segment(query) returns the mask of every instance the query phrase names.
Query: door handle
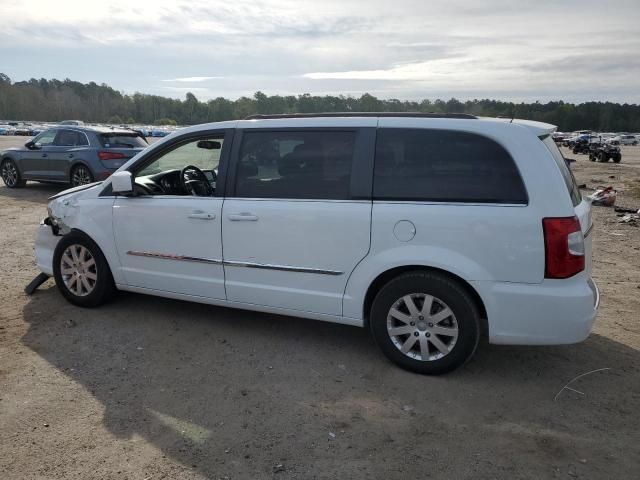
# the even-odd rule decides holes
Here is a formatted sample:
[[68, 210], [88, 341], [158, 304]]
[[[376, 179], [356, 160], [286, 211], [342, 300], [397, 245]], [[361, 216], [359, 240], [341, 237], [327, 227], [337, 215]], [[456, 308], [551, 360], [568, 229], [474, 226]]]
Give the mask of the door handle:
[[214, 220], [217, 216], [213, 213], [209, 213], [200, 211], [195, 211], [188, 215], [188, 218], [206, 220]]
[[69, 154], [68, 157], [69, 158], [71, 159], [75, 157], [74, 156], [73, 154]]
[[48, 154], [44, 153], [40, 156], [42, 156], [44, 158], [48, 157]]
[[234, 221], [256, 221], [258, 220], [258, 216], [252, 214], [247, 212], [241, 212], [243, 213], [233, 214], [229, 214], [228, 216], [229, 220]]

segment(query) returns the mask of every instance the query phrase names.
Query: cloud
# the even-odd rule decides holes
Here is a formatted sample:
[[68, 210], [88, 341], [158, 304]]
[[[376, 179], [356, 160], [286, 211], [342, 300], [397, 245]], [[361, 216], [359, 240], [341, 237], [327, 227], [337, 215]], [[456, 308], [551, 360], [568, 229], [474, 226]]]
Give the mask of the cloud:
[[219, 79], [224, 77], [218, 76], [195, 76], [193, 77], [183, 77], [171, 79], [165, 79], [160, 81], [165, 82], [184, 82], [193, 83], [202, 82], [213, 79]]
[[110, 84], [117, 89], [180, 96], [191, 90], [203, 99], [220, 96], [235, 98], [260, 90], [268, 94], [299, 94], [304, 93], [358, 95], [368, 92], [378, 96], [404, 99], [490, 97], [519, 101], [551, 97], [578, 100], [607, 100], [637, 102], [640, 41], [637, 26], [640, 10], [639, 0], [610, 0], [605, 10], [600, 0], [533, 1], [485, 0], [471, 4], [466, 0], [372, 0], [352, 2], [341, 0], [234, 0], [136, 0], [115, 0], [96, 2], [86, 9], [86, 0], [25, 0], [4, 3], [0, 10], [2, 71], [15, 80], [56, 77]]

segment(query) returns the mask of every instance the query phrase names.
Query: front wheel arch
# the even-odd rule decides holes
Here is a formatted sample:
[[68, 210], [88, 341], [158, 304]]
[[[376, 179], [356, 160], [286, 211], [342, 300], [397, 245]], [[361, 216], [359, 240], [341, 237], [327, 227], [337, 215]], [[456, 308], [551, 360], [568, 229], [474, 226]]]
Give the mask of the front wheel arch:
[[481, 339], [487, 340], [489, 331], [487, 310], [481, 297], [472, 285], [459, 276], [443, 269], [421, 265], [406, 265], [392, 268], [379, 274], [370, 285], [366, 293], [363, 308], [363, 313], [364, 327], [369, 329], [369, 319], [374, 299], [381, 288], [394, 278], [410, 272], [432, 272], [444, 275], [456, 282], [469, 293], [474, 300], [480, 314], [481, 320]]

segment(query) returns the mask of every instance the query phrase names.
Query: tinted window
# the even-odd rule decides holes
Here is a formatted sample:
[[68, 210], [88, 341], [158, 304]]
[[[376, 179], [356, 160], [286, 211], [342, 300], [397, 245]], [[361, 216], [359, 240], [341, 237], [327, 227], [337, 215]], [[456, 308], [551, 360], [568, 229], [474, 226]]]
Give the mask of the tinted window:
[[496, 142], [480, 135], [456, 131], [416, 129], [378, 129], [374, 175], [374, 199], [438, 201], [481, 203], [527, 203], [527, 195], [519, 173], [509, 153]]
[[55, 140], [55, 146], [87, 146], [88, 142], [85, 134], [84, 133], [72, 130], [59, 130]]
[[268, 198], [329, 199], [348, 199], [355, 140], [355, 132], [323, 131], [281, 131], [277, 132], [247, 131], [243, 136], [238, 165], [235, 194], [239, 197]]
[[578, 205], [582, 200], [582, 196], [574, 176], [567, 164], [566, 160], [553, 141], [547, 136], [541, 140], [551, 153], [562, 175], [574, 207]]
[[130, 134], [104, 134], [100, 135], [100, 141], [105, 148], [144, 148], [148, 146], [147, 142], [139, 135], [132, 133]]

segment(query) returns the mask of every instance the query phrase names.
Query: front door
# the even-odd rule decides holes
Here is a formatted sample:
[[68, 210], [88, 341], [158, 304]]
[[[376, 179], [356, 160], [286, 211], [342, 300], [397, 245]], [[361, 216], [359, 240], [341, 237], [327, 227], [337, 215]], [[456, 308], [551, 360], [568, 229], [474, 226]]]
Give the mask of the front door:
[[364, 129], [317, 130], [311, 129], [272, 130], [250, 129], [241, 131], [239, 141], [234, 140], [233, 173], [228, 185], [231, 189], [225, 201], [222, 220], [227, 299], [232, 301], [278, 308], [333, 315], [342, 315], [342, 299], [347, 279], [357, 264], [368, 252], [370, 239], [371, 200], [364, 198], [355, 198], [353, 186], [372, 176], [354, 166], [368, 138]]
[[58, 130], [47, 130], [34, 138], [32, 141], [34, 145], [32, 149], [27, 149], [22, 153], [20, 163], [22, 175], [25, 179], [44, 179], [48, 178], [49, 170], [49, 156], [54, 149], [53, 144]]
[[113, 221], [115, 238], [123, 275], [128, 285], [154, 291], [168, 292], [215, 299], [225, 299], [224, 274], [222, 262], [221, 219], [223, 199], [217, 195], [216, 184], [218, 167], [230, 143], [224, 132], [218, 131], [192, 138], [177, 138], [175, 144], [163, 149], [163, 153], [144, 158], [131, 168], [139, 195], [127, 197], [116, 197], [113, 208]]

